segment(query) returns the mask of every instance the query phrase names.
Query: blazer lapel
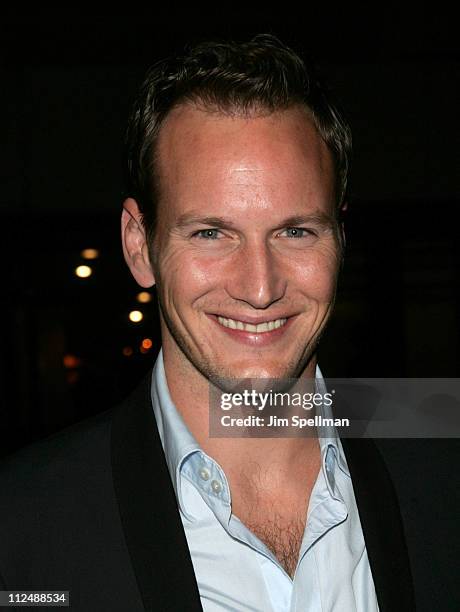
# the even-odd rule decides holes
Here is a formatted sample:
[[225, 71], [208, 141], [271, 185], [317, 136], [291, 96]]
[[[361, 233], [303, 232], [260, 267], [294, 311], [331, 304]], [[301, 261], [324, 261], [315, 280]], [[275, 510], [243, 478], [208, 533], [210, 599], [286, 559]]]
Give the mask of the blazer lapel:
[[126, 542], [146, 610], [186, 610], [191, 612], [202, 610], [197, 584], [187, 543], [151, 405], [149, 375], [131, 397], [116, 409], [112, 423], [111, 442], [113, 480]]
[[380, 612], [392, 612], [399, 609], [408, 612], [416, 609], [408, 554], [396, 494], [387, 469], [374, 443], [369, 439], [341, 439], [351, 476], [371, 569], [373, 576]]
[[[172, 610], [203, 611], [188, 547], [151, 405], [149, 374], [133, 395], [115, 410], [112, 424], [111, 443], [113, 480], [127, 545], [146, 611]], [[378, 601], [381, 612], [392, 612], [399, 609], [409, 612], [415, 609], [412, 579], [400, 513], [395, 492], [385, 464], [372, 441], [367, 439], [341, 439], [351, 476]]]

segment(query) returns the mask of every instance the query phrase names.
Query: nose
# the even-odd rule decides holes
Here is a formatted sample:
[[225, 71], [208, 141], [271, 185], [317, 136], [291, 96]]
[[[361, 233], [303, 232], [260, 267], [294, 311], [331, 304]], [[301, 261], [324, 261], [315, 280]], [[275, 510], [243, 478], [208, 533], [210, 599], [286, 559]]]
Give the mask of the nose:
[[233, 299], [245, 302], [256, 309], [265, 309], [275, 302], [281, 299], [285, 294], [287, 282], [286, 276], [282, 263], [276, 255], [270, 250], [270, 246], [265, 243], [249, 243], [240, 249], [235, 259], [232, 263], [227, 282], [227, 292]]

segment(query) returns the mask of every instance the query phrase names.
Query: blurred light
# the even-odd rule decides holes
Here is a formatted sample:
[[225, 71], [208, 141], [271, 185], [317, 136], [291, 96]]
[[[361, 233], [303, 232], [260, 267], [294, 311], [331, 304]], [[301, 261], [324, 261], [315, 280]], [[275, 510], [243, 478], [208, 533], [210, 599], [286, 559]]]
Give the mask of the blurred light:
[[63, 358], [63, 364], [65, 368], [70, 369], [79, 367], [81, 364], [81, 360], [77, 357], [74, 355], [70, 354], [66, 354]]
[[78, 277], [83, 278], [88, 278], [92, 273], [92, 268], [86, 265], [80, 265], [75, 269], [75, 273]]
[[141, 303], [147, 303], [151, 301], [152, 300], [152, 296], [149, 292], [145, 291], [141, 291], [143, 292], [138, 293], [136, 297], [137, 301]]
[[99, 252], [97, 249], [89, 248], [81, 251], [81, 255], [84, 259], [91, 260], [97, 259], [99, 256]]
[[151, 349], [151, 348], [153, 344], [151, 339], [149, 338], [145, 338], [144, 340], [143, 338], [141, 345], [143, 349], [147, 350]]
[[122, 352], [124, 356], [128, 357], [132, 356], [133, 352], [133, 351], [132, 347], [128, 346], [127, 346], [123, 348]]
[[143, 320], [143, 314], [141, 311], [137, 310], [134, 310], [129, 313], [129, 320], [134, 323], [137, 323]]

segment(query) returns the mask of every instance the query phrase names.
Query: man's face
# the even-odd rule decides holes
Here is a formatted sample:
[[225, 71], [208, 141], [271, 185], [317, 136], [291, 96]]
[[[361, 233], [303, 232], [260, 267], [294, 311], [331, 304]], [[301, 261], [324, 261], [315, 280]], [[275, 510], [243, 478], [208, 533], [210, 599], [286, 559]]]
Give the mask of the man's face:
[[200, 110], [193, 105], [183, 105], [173, 111], [162, 126], [158, 143], [158, 169], [160, 184], [159, 216], [153, 256], [153, 267], [162, 316], [162, 342], [165, 360], [185, 375], [197, 370], [208, 379], [259, 377], [280, 378], [300, 376], [302, 372], [314, 377], [314, 351], [318, 338], [330, 315], [334, 299], [340, 255], [334, 211], [335, 201], [333, 164], [331, 155], [305, 110], [296, 108], [264, 116], [232, 117]]

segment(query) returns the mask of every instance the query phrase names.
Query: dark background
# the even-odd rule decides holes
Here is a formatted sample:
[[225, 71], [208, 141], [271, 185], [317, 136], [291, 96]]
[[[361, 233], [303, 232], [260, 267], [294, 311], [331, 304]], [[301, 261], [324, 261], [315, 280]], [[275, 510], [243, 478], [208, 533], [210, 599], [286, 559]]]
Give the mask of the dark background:
[[[157, 59], [189, 42], [216, 36], [244, 37], [270, 31], [298, 50], [314, 58], [347, 113], [354, 135], [352, 197], [347, 223], [347, 252], [335, 314], [320, 349], [320, 364], [326, 376], [387, 377], [457, 377], [460, 369], [459, 283], [460, 253], [457, 211], [460, 205], [458, 99], [460, 66], [457, 20], [441, 10], [407, 9], [407, 15], [389, 5], [372, 5], [372, 9], [312, 9], [304, 4], [304, 15], [259, 8], [239, 10], [220, 5], [185, 10], [172, 2], [165, 13], [110, 15], [9, 14], [1, 19], [1, 162], [0, 391], [1, 453], [6, 453], [112, 405], [126, 395], [152, 364], [160, 343], [155, 306], [136, 303], [137, 288], [124, 264], [119, 243], [119, 217], [123, 193], [121, 154], [126, 118], [145, 69]], [[458, 470], [458, 448], [444, 440], [425, 447], [386, 443], [400, 499], [414, 566], [419, 578], [418, 595], [428, 608], [453, 609], [454, 547], [437, 547], [441, 539], [452, 542], [455, 518], [441, 500], [452, 497], [458, 488], [451, 476]], [[73, 269], [82, 262], [81, 249], [92, 247], [101, 251], [89, 279], [77, 279]], [[419, 505], [427, 479], [431, 478], [431, 505]], [[143, 323], [131, 324], [127, 315], [135, 307], [144, 311]], [[431, 564], [451, 574], [441, 582], [430, 570]], [[140, 342], [151, 337], [152, 348], [141, 353]], [[411, 518], [422, 515], [424, 522], [418, 524]]]
[[[459, 286], [460, 251], [456, 218], [460, 200], [458, 104], [459, 43], [454, 21], [441, 12], [401, 14], [388, 9], [375, 13], [308, 11], [304, 17], [254, 9], [224, 14], [223, 9], [185, 11], [171, 7], [169, 13], [115, 16], [8, 15], [2, 21], [1, 170], [0, 214], [2, 256], [0, 342], [0, 391], [2, 399], [3, 453], [107, 407], [124, 396], [151, 365], [160, 343], [154, 302], [144, 307], [144, 321], [136, 326], [127, 320], [138, 290], [122, 260], [119, 238], [119, 216], [123, 195], [121, 152], [127, 115], [144, 72], [155, 59], [204, 37], [231, 36], [240, 40], [261, 31], [272, 32], [316, 62], [348, 116], [354, 135], [352, 198], [347, 224], [347, 256], [334, 317], [320, 350], [320, 365], [328, 376], [458, 376], [460, 367]], [[80, 251], [91, 246], [100, 250], [90, 279], [77, 279], [73, 269], [83, 262]], [[141, 354], [139, 344], [147, 336], [154, 342], [151, 349]], [[132, 347], [132, 356], [122, 355], [125, 347]]]
[[[307, 10], [305, 16], [283, 15], [280, 10], [175, 10], [173, 5], [168, 13], [120, 16], [8, 15], [2, 20], [1, 170], [0, 215], [2, 252], [0, 342], [0, 392], [2, 399], [2, 422], [8, 434], [3, 441], [3, 453], [111, 405], [125, 395], [149, 367], [160, 345], [154, 303], [145, 306], [142, 324], [130, 324], [127, 315], [136, 305], [137, 288], [122, 260], [119, 238], [119, 215], [123, 194], [121, 151], [127, 115], [146, 68], [157, 59], [187, 43], [214, 36], [248, 37], [258, 32], [272, 32], [316, 62], [350, 119], [354, 136], [352, 199], [347, 222], [348, 249], [335, 315], [320, 350], [320, 365], [328, 376], [458, 376], [460, 363], [459, 292], [460, 251], [456, 218], [460, 200], [458, 107], [459, 47], [455, 22], [442, 12], [396, 13], [388, 8], [380, 14]], [[101, 250], [90, 279], [77, 279], [73, 269], [83, 261], [79, 253], [88, 246]], [[146, 336], [154, 341], [151, 349], [141, 354], [139, 344]], [[124, 347], [132, 347], [132, 356], [123, 356]]]

